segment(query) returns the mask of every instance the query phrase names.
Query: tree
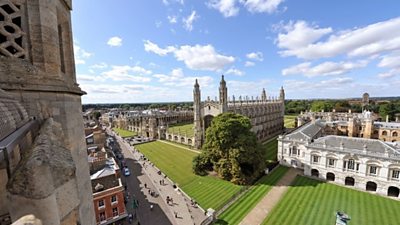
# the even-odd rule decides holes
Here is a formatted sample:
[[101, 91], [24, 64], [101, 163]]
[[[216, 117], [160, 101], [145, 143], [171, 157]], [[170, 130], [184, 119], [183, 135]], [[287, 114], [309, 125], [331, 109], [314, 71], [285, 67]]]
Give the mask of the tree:
[[324, 101], [314, 101], [311, 106], [311, 110], [314, 112], [319, 112], [323, 110], [326, 112], [331, 111], [333, 108], [332, 102]]
[[212, 168], [222, 178], [237, 184], [248, 184], [255, 180], [262, 173], [265, 166], [263, 149], [257, 141], [254, 133], [250, 130], [252, 126], [249, 118], [238, 114], [230, 113], [223, 113], [214, 118], [211, 125], [206, 132], [205, 142], [202, 149], [202, 153], [194, 159], [193, 170], [196, 174], [203, 175], [205, 170]]

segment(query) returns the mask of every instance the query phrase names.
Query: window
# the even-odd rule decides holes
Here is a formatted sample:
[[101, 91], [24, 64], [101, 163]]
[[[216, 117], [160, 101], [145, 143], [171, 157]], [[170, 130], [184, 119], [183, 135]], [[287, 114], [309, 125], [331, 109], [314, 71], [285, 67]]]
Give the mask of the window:
[[293, 155], [297, 155], [297, 148], [298, 147], [294, 146], [292, 148], [292, 153]]
[[377, 166], [370, 166], [369, 169], [369, 174], [372, 175], [377, 175]]
[[111, 201], [112, 203], [116, 203], [117, 201], [117, 197], [118, 196], [115, 195], [111, 196]]
[[348, 160], [348, 164], [347, 169], [352, 170], [354, 170], [354, 161], [355, 160], [352, 159]]
[[24, 59], [26, 55], [26, 52], [24, 48], [23, 43], [24, 33], [22, 29], [22, 22], [24, 13], [23, 12], [20, 5], [14, 4], [10, 1], [3, 1], [0, 5], [1, 10], [0, 11], [0, 21], [3, 23], [0, 23], [0, 30], [3, 30], [0, 33], [0, 56], [4, 56], [7, 57]]
[[99, 217], [100, 217], [100, 221], [105, 221], [106, 219], [105, 212], [100, 212]]
[[313, 155], [312, 158], [312, 163], [318, 163], [319, 161], [319, 156]]
[[397, 137], [398, 136], [397, 132], [393, 132], [392, 136], [395, 137]]
[[102, 199], [98, 201], [98, 207], [101, 208], [99, 207], [104, 207], [104, 200]]
[[118, 215], [118, 208], [116, 207], [112, 209], [113, 217], [119, 216]]
[[395, 179], [399, 179], [400, 175], [400, 170], [392, 170], [392, 178]]
[[335, 165], [335, 159], [330, 159], [332, 158], [328, 159], [328, 166], [330, 167], [334, 167]]

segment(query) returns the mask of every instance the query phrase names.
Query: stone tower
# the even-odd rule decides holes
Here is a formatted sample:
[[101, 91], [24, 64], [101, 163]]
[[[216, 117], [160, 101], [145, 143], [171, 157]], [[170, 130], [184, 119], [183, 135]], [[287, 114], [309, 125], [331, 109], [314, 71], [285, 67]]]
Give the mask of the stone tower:
[[284, 101], [285, 99], [285, 93], [283, 87], [283, 85], [280, 90], [279, 100]]
[[284, 116], [285, 114], [285, 94], [283, 86], [282, 85], [280, 91], [279, 100], [280, 100], [282, 104], [281, 105], [282, 109], [281, 112], [281, 116]]
[[223, 113], [228, 111], [228, 93], [226, 83], [224, 79], [224, 75], [222, 75], [220, 83], [219, 92], [219, 96], [220, 112]]
[[363, 110], [367, 110], [367, 109], [369, 105], [369, 95], [368, 93], [364, 93], [362, 97], [362, 104]]
[[265, 89], [263, 88], [261, 96], [261, 99], [264, 103], [267, 99], [267, 97]]
[[[62, 137], [60, 141], [53, 142], [60, 148], [68, 150], [71, 156], [74, 173], [68, 175], [76, 181], [70, 183], [54, 183], [55, 190], [46, 189], [50, 195], [55, 195], [57, 200], [50, 200], [59, 207], [42, 207], [36, 204], [36, 210], [40, 210], [52, 218], [51, 222], [57, 220], [62, 224], [96, 224], [95, 220], [86, 148], [84, 137], [83, 121], [81, 109], [81, 96], [85, 93], [81, 90], [76, 82], [75, 67], [71, 26], [71, 20], [72, 0], [31, 0], [27, 1], [15, 0], [0, 0], [0, 87], [22, 104], [31, 118], [35, 118], [43, 126], [48, 127], [49, 137], [53, 138]], [[14, 221], [13, 214], [29, 213], [29, 203], [21, 207], [24, 202], [28, 203], [30, 198], [34, 199], [38, 196], [30, 196], [25, 192], [24, 201], [19, 201], [23, 198], [19, 194], [17, 189], [13, 189], [9, 202], [15, 206], [11, 216]], [[46, 185], [46, 181], [51, 179], [51, 171], [47, 171], [39, 178], [43, 181], [42, 186]], [[61, 198], [69, 192], [78, 194], [71, 196], [63, 202], [59, 202]], [[13, 186], [12, 180], [17, 181], [23, 177], [9, 180], [8, 188]], [[62, 184], [63, 192], [57, 192], [57, 187]], [[66, 158], [61, 157], [56, 159], [62, 161]], [[42, 175], [38, 171], [34, 171], [36, 175]], [[27, 212], [17, 212], [23, 209]], [[30, 193], [34, 195], [37, 190]]]
[[202, 135], [203, 137], [202, 129], [201, 108], [201, 95], [200, 88], [198, 82], [198, 81], [196, 78], [193, 92], [194, 102], [194, 117], [195, 141], [195, 148], [199, 149], [202, 145]]

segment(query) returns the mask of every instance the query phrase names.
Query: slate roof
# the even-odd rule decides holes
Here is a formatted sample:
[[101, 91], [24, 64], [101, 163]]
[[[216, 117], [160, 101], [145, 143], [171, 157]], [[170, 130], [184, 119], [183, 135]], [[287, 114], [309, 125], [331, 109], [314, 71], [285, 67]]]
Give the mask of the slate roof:
[[285, 136], [288, 137], [291, 139], [304, 140], [309, 139], [313, 139], [323, 128], [325, 126], [322, 120], [316, 120], [315, 123], [311, 122], [308, 123], [295, 130], [291, 133]]
[[329, 135], [324, 137], [313, 140], [315, 141], [308, 146], [320, 147], [322, 145], [326, 145], [327, 148], [341, 148], [343, 144], [343, 149], [356, 150], [364, 150], [365, 146], [367, 151], [374, 152], [385, 153], [385, 149], [389, 151], [389, 153], [393, 153], [400, 154], [400, 146], [394, 143], [392, 144], [387, 143], [380, 140], [374, 139], [370, 139], [350, 137], [342, 136]]

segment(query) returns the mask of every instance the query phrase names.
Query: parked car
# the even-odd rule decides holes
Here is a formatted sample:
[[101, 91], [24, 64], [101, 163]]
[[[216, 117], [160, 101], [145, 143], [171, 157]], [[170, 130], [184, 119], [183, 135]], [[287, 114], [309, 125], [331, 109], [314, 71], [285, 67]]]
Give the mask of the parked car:
[[126, 176], [130, 176], [130, 172], [128, 168], [124, 168], [123, 171], [124, 175]]

